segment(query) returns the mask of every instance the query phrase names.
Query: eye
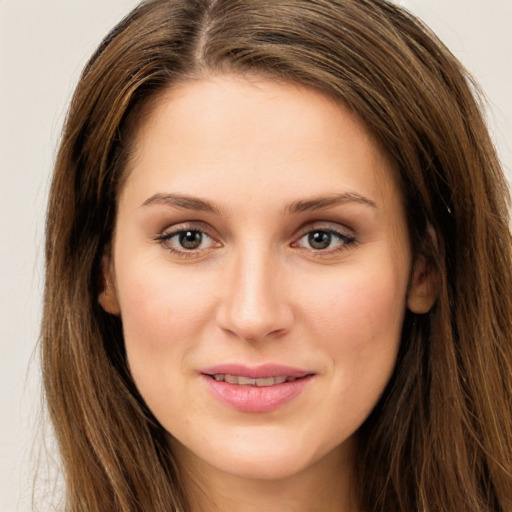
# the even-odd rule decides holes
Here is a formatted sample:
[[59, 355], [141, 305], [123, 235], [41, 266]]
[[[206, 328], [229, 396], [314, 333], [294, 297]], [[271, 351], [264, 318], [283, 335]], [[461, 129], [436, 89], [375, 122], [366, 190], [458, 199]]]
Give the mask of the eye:
[[329, 232], [323, 231], [316, 231], [308, 234], [307, 237], [307, 242], [313, 249], [318, 250], [328, 249], [331, 244], [333, 240], [333, 234]]
[[175, 239], [181, 248], [189, 250], [197, 249], [201, 248], [205, 243], [209, 237], [205, 234], [199, 231], [183, 231], [174, 235], [170, 240]]
[[181, 253], [185, 255], [199, 251], [205, 250], [210, 248], [220, 246], [220, 244], [205, 232], [197, 229], [176, 229], [169, 232], [164, 233], [156, 239], [166, 248], [166, 249], [173, 253]]
[[345, 248], [356, 241], [355, 237], [337, 230], [331, 229], [315, 229], [307, 232], [295, 243], [292, 245], [297, 247], [311, 250], [317, 252], [334, 252]]

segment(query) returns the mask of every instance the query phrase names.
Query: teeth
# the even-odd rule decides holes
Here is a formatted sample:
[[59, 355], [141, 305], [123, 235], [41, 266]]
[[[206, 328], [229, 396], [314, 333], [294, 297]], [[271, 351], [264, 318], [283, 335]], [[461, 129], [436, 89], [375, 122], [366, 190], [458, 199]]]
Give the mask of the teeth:
[[296, 380], [296, 377], [279, 376], [275, 377], [259, 378], [251, 378], [243, 376], [236, 376], [228, 374], [215, 374], [211, 376], [217, 381], [221, 381], [233, 384], [245, 386], [252, 385], [250, 386], [265, 387], [272, 386], [277, 384], [281, 384], [285, 382], [291, 382]]
[[268, 377], [270, 378], [265, 378], [255, 379], [255, 384], [260, 387], [271, 386], [275, 384], [276, 384], [276, 379], [273, 377]]
[[238, 377], [230, 375], [229, 376], [228, 374], [224, 376], [225, 383], [226, 382], [233, 384], [238, 384]]
[[[237, 377], [234, 378], [238, 380], [237, 381], [236, 383], [240, 385], [255, 385], [256, 383], [256, 379], [249, 378], [241, 376]], [[227, 375], [226, 378], [228, 377]]]

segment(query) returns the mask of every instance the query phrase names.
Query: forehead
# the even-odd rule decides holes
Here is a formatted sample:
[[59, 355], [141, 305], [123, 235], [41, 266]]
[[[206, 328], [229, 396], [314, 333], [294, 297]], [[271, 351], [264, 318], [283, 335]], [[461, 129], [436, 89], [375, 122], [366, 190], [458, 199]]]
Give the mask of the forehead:
[[310, 194], [323, 193], [332, 184], [349, 188], [357, 187], [367, 195], [380, 196], [384, 188], [391, 187], [396, 195], [400, 188], [396, 170], [386, 153], [362, 122], [342, 104], [313, 89], [295, 84], [287, 84], [261, 79], [248, 79], [235, 76], [222, 76], [183, 83], [167, 90], [151, 106], [136, 132], [133, 151], [127, 170], [128, 180], [136, 189], [150, 191], [163, 186], [175, 189], [194, 187], [198, 192], [221, 192], [229, 184], [231, 188], [248, 189], [263, 181], [274, 187], [285, 188], [290, 192], [307, 182], [312, 189]]

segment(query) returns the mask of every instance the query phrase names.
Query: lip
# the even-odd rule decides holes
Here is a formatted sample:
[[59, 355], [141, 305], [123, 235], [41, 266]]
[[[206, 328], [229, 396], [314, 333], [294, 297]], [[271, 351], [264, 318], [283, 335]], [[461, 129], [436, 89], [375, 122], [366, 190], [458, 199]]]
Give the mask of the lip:
[[[268, 412], [278, 409], [298, 397], [304, 389], [314, 378], [314, 372], [293, 367], [275, 364], [267, 364], [250, 367], [238, 364], [223, 364], [201, 369], [200, 374], [209, 391], [224, 404], [230, 407], [243, 412], [257, 413]], [[216, 381], [211, 376], [217, 374], [225, 374], [256, 379], [284, 376], [297, 379], [269, 386], [261, 387], [254, 385], [245, 385], [233, 384], [223, 381]]]

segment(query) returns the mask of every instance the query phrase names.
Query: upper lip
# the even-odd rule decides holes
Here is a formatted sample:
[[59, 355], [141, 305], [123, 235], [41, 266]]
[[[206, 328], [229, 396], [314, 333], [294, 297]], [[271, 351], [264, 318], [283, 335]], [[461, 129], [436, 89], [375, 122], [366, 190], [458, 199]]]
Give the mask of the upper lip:
[[240, 376], [256, 379], [282, 376], [299, 378], [314, 374], [314, 372], [302, 369], [279, 364], [264, 364], [256, 366], [248, 366], [240, 364], [221, 364], [201, 369], [200, 373], [207, 375], [225, 374], [229, 375]]

